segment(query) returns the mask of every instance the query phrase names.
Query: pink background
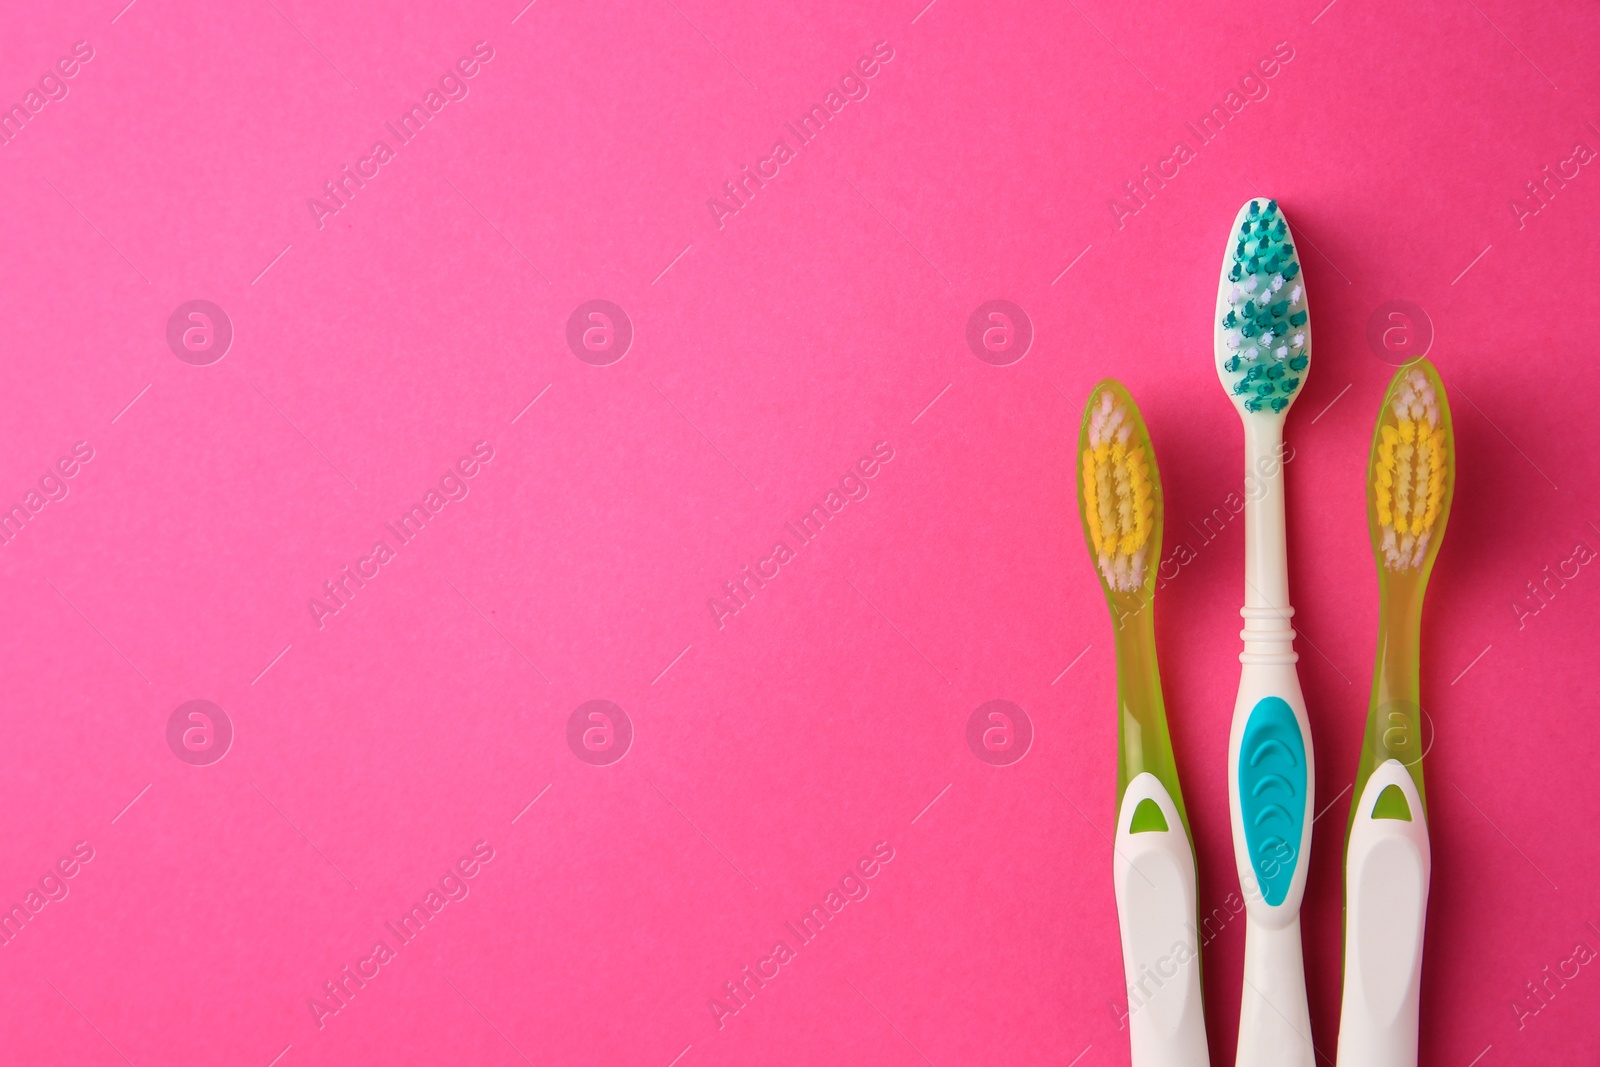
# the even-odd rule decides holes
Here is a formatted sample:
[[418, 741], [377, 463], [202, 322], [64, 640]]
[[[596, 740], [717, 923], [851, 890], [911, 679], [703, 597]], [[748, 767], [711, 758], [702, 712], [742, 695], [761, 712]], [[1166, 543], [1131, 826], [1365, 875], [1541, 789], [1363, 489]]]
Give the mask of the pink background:
[[[0, 53], [0, 102], [19, 102], [78, 40], [94, 55], [0, 152], [0, 308], [6, 334], [0, 504], [18, 503], [81, 440], [94, 455], [0, 552], [5, 703], [0, 899], [18, 904], [79, 841], [94, 855], [0, 952], [0, 1060], [22, 1064], [1051, 1064], [1128, 1062], [1110, 864], [1115, 746], [1109, 629], [1071, 495], [1081, 400], [1100, 376], [1123, 378], [1148, 416], [1166, 490], [1168, 546], [1194, 549], [1158, 596], [1158, 640], [1208, 912], [1238, 890], [1226, 820], [1225, 747], [1237, 670], [1242, 535], [1234, 522], [1209, 541], [1194, 527], [1240, 485], [1240, 431], [1211, 367], [1210, 318], [1228, 221], [1250, 195], [1278, 196], [1301, 237], [1317, 354], [1288, 426], [1292, 580], [1317, 757], [1317, 822], [1304, 916], [1315, 1041], [1331, 1065], [1337, 1034], [1342, 838], [1370, 683], [1377, 595], [1362, 506], [1369, 429], [1391, 368], [1367, 339], [1375, 308], [1400, 298], [1424, 308], [1455, 407], [1460, 482], [1426, 617], [1423, 697], [1438, 731], [1427, 764], [1435, 856], [1422, 1005], [1424, 1064], [1591, 1064], [1600, 1049], [1600, 963], [1535, 1001], [1525, 986], [1599, 941], [1594, 657], [1599, 599], [1595, 348], [1598, 171], [1571, 158], [1600, 148], [1600, 9], [1557, 3], [1060, 4], [738, 4], [706, 0], [348, 5], [307, 0], [9, 5]], [[707, 604], [880, 441], [894, 450], [869, 487], [720, 630]], [[827, 929], [722, 1026], [708, 1004], [879, 841], [894, 855]], [[494, 459], [320, 629], [307, 603], [481, 440]], [[721, 228], [708, 203], [879, 42], [894, 53], [820, 135]], [[494, 58], [324, 226], [307, 205], [480, 40]], [[480, 840], [494, 850], [468, 887], [320, 1026], [311, 1004]], [[1244, 924], [1231, 920], [1205, 949], [1213, 1062], [1233, 1060]], [[967, 749], [967, 717], [992, 698], [1020, 703], [1037, 733], [1021, 762], [991, 767]], [[622, 305], [637, 334], [621, 362], [593, 367], [567, 349], [567, 316], [592, 298]], [[966, 347], [967, 317], [991, 298], [1022, 306], [1037, 335], [1019, 363], [991, 367]], [[237, 735], [220, 763], [191, 767], [167, 747], [168, 717], [191, 698], [219, 704]], [[591, 767], [567, 745], [568, 716], [597, 697], [623, 707], [636, 733], [625, 760]], [[236, 333], [224, 359], [194, 367], [167, 347], [167, 318], [192, 298], [222, 306]], [[1292, 56], [1208, 145], [1187, 130], [1278, 45]], [[1182, 139], [1195, 153], [1137, 212], [1110, 201]], [[1578, 173], [1516, 210], [1545, 165]]]

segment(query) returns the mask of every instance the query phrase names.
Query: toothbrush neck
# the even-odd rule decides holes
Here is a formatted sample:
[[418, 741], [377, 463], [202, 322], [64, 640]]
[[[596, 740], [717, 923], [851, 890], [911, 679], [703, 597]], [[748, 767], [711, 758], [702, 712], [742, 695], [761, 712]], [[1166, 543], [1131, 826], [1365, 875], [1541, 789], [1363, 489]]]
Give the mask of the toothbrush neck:
[[1178, 778], [1159, 677], [1151, 601], [1142, 594], [1113, 596], [1115, 658], [1117, 663], [1119, 766], [1117, 797], [1119, 810], [1129, 783], [1141, 773], [1152, 773], [1168, 792], [1187, 833], [1189, 826]]
[[1151, 764], [1160, 762], [1159, 744], [1155, 744], [1164, 711], [1154, 648], [1153, 612], [1149, 603], [1135, 596], [1118, 597], [1114, 604], [1114, 638], [1119, 714], [1119, 763], [1118, 800], [1133, 777], [1147, 770], [1157, 771]]
[[1285, 516], [1283, 416], [1247, 415], [1244, 419], [1246, 470], [1245, 481], [1245, 590], [1242, 637], [1245, 642], [1245, 653], [1258, 662], [1292, 663], [1298, 658], [1293, 650], [1292, 607], [1289, 600]]
[[1379, 703], [1401, 700], [1416, 704], [1419, 691], [1419, 646], [1423, 593], [1422, 583], [1413, 578], [1392, 579], [1382, 591], [1379, 620], [1378, 663], [1374, 684], [1374, 700]]
[[1289, 609], [1287, 558], [1286, 554], [1283, 455], [1283, 418], [1250, 416], [1244, 420], [1246, 466], [1245, 487], [1246, 607]]
[[1361, 789], [1376, 766], [1389, 759], [1399, 760], [1409, 771], [1426, 808], [1422, 761], [1426, 751], [1426, 726], [1419, 700], [1419, 645], [1424, 583], [1414, 576], [1391, 578], [1383, 588], [1379, 622], [1377, 657], [1370, 710], [1356, 785]]

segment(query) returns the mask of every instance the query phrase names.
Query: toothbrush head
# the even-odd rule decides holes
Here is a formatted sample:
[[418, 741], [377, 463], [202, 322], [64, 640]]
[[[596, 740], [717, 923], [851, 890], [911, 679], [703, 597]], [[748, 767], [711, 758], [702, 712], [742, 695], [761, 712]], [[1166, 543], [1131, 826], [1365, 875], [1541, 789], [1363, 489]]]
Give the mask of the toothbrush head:
[[1079, 440], [1078, 495], [1086, 539], [1108, 597], [1118, 594], [1151, 594], [1162, 535], [1162, 493], [1149, 436], [1138, 409], [1124, 386], [1112, 379], [1104, 379], [1092, 390], [1085, 409]]
[[1241, 413], [1283, 414], [1295, 399], [1309, 370], [1311, 343], [1304, 279], [1293, 236], [1276, 201], [1257, 198], [1242, 206], [1235, 220], [1223, 264], [1216, 310], [1214, 342], [1219, 378]]
[[1373, 439], [1369, 466], [1368, 495], [1369, 524], [1374, 551], [1384, 576], [1427, 576], [1442, 538], [1453, 494], [1454, 472], [1454, 447], [1452, 421], [1444, 389], [1436, 368], [1424, 358], [1402, 365], [1386, 392]]

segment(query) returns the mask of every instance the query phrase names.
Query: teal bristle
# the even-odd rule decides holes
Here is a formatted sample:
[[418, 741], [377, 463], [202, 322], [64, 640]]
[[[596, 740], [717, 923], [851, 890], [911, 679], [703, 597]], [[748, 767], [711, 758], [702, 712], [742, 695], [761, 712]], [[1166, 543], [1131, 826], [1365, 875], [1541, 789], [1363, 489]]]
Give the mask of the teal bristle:
[[1256, 199], [1243, 212], [1229, 243], [1229, 257], [1221, 304], [1219, 360], [1226, 384], [1248, 412], [1283, 412], [1303, 383], [1311, 352], [1308, 314], [1297, 249], [1276, 201]]

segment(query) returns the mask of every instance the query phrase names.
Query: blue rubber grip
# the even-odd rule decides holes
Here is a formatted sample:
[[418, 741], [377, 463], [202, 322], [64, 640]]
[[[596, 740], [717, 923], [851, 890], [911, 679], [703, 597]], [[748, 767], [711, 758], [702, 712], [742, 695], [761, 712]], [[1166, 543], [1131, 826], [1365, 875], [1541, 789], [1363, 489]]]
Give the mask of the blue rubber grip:
[[1257, 703], [1246, 722], [1238, 766], [1238, 788], [1248, 851], [1264, 901], [1271, 906], [1281, 904], [1289, 891], [1302, 843], [1307, 781], [1306, 749], [1298, 722], [1291, 707], [1281, 698], [1267, 697]]

